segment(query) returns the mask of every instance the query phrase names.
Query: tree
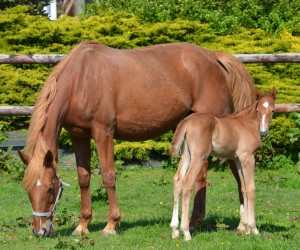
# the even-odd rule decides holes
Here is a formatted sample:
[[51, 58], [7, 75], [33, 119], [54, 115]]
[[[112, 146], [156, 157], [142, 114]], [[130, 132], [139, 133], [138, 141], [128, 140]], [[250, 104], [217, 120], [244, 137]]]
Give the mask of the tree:
[[47, 6], [50, 4], [51, 0], [2, 0], [0, 3], [0, 10], [3, 10], [7, 8], [13, 7], [17, 5], [27, 5], [31, 6], [30, 10], [30, 14], [37, 15], [45, 15], [45, 13], [43, 9], [43, 7]]

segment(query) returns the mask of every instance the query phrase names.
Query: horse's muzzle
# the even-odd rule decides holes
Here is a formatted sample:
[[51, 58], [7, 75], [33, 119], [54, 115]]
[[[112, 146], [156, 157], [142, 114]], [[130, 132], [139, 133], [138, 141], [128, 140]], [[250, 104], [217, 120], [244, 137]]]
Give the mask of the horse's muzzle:
[[54, 231], [53, 225], [51, 223], [48, 229], [45, 227], [40, 228], [39, 231], [36, 231], [34, 228], [32, 231], [35, 236], [40, 237], [48, 237], [52, 236], [52, 235]]

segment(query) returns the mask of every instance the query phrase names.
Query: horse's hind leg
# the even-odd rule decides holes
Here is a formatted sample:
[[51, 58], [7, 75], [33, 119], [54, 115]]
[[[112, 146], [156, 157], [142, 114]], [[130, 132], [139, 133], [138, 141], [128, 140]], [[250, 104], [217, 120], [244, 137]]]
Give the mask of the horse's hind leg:
[[240, 205], [240, 220], [239, 224], [237, 228], [237, 231], [241, 232], [245, 232], [245, 228], [244, 209], [244, 202], [243, 195], [241, 189], [242, 189], [241, 185], [241, 181], [239, 175], [237, 167], [235, 162], [231, 160], [228, 160], [229, 165], [232, 172], [236, 180], [238, 186], [238, 190]]
[[194, 230], [197, 226], [197, 225], [202, 223], [203, 222], [205, 218], [206, 202], [206, 186], [207, 180], [206, 182], [208, 166], [208, 161], [206, 161], [203, 165], [201, 170], [196, 179], [195, 184], [194, 191], [195, 189], [194, 199], [194, 203], [192, 215], [191, 217], [189, 226], [190, 230]]
[[102, 127], [98, 127], [93, 135], [95, 140], [98, 154], [100, 162], [101, 172], [103, 183], [107, 193], [109, 206], [109, 216], [108, 223], [101, 233], [104, 235], [109, 235], [116, 234], [116, 227], [120, 220], [120, 212], [117, 199], [116, 190], [116, 175], [114, 167], [114, 154], [113, 135], [112, 131]]
[[80, 220], [80, 224], [76, 228], [73, 233], [73, 235], [79, 235], [83, 233], [89, 233], [88, 228], [88, 224], [92, 216], [92, 209], [90, 193], [90, 138], [80, 138], [73, 136], [71, 136], [75, 153], [77, 167], [78, 179], [79, 184], [81, 193], [81, 201]]

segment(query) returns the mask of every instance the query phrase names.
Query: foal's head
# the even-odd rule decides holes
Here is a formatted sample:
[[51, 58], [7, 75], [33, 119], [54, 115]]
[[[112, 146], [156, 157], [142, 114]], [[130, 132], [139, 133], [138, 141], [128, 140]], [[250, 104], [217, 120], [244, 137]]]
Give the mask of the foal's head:
[[270, 93], [260, 93], [257, 89], [257, 94], [256, 101], [257, 99], [256, 108], [257, 113], [258, 111], [259, 121], [259, 132], [261, 137], [265, 137], [268, 135], [270, 122], [275, 108], [276, 93], [276, 89], [277, 88], [273, 87]]
[[[43, 164], [43, 174], [41, 178], [37, 178], [33, 170], [29, 169], [30, 170], [27, 177], [23, 181], [24, 186], [27, 192], [32, 206], [33, 224], [33, 233], [38, 236], [45, 237], [50, 236], [53, 232], [52, 220], [55, 213], [55, 207], [61, 195], [62, 189], [62, 184], [56, 173], [56, 170], [54, 166], [54, 162], [52, 152], [48, 151], [42, 160]], [[34, 163], [35, 159], [30, 159], [26, 154], [19, 150], [19, 154], [24, 164], [29, 168], [34, 166], [29, 165]]]

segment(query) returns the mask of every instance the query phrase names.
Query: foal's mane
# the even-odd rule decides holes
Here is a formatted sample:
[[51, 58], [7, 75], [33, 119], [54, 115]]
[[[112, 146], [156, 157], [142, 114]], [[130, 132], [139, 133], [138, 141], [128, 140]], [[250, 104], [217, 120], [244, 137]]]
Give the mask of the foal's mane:
[[[57, 90], [57, 80], [69, 61], [73, 56], [76, 53], [83, 47], [85, 47], [88, 42], [83, 42], [76, 46], [71, 51], [54, 69], [46, 81], [39, 95], [35, 104], [29, 128], [27, 139], [27, 143], [26, 147], [29, 160], [29, 163], [26, 170], [23, 181], [23, 186], [26, 191], [30, 191], [34, 186], [38, 180], [43, 178], [45, 169], [44, 164], [44, 158], [49, 148], [43, 137], [43, 131], [47, 121], [48, 113], [48, 109], [50, 105], [53, 101], [55, 97]], [[57, 168], [56, 164], [53, 165]]]
[[215, 52], [215, 56], [218, 62], [228, 73], [231, 78], [231, 80], [228, 87], [230, 88], [232, 95], [234, 110], [232, 111], [237, 111], [241, 109], [254, 103], [255, 101], [255, 92], [254, 81], [250, 74], [246, 69], [241, 61], [235, 57], [233, 55], [221, 52]]
[[252, 104], [245, 107], [240, 110], [237, 111], [233, 113], [228, 115], [228, 117], [232, 117], [244, 115], [246, 114], [247, 115], [249, 110], [253, 108], [254, 106], [256, 107], [258, 103], [259, 100], [264, 97], [268, 97], [274, 99], [271, 93], [261, 93], [260, 97], [256, 99], [256, 101]]

